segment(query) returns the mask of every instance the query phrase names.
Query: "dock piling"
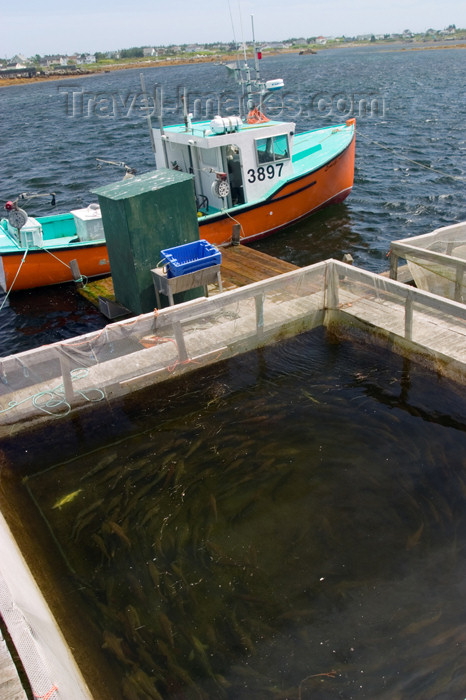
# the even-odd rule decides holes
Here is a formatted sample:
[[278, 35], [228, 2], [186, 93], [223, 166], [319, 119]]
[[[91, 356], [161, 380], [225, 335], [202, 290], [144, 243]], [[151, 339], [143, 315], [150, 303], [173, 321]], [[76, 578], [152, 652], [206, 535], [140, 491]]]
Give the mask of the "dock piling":
[[74, 259], [70, 261], [70, 267], [73, 277], [73, 279], [76, 284], [78, 288], [82, 288], [84, 286], [83, 279], [83, 278], [80, 272], [78, 263], [76, 259]]
[[241, 225], [237, 223], [233, 224], [232, 234], [232, 238], [231, 241], [234, 246], [240, 245], [240, 243]]

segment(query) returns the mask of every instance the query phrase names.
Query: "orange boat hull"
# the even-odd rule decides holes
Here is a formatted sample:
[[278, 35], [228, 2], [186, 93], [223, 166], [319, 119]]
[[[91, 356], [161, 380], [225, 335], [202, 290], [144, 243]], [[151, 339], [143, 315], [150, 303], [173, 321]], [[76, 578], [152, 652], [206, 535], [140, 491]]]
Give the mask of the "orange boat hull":
[[264, 202], [253, 204], [239, 212], [235, 212], [234, 216], [226, 214], [213, 222], [200, 220], [200, 236], [215, 245], [221, 245], [231, 242], [233, 225], [238, 222], [241, 226], [241, 236], [244, 241], [250, 241], [266, 236], [295, 222], [326, 206], [343, 201], [350, 194], [354, 180], [355, 136], [352, 141], [344, 151], [319, 169], [288, 182]]
[[5, 291], [10, 290], [12, 286], [15, 291], [73, 281], [73, 277], [69, 265], [72, 260], [77, 260], [81, 274], [86, 277], [94, 277], [110, 273], [110, 267], [106, 245], [102, 243], [68, 249], [55, 249], [52, 254], [42, 250], [33, 248], [29, 250], [23, 264], [23, 253], [5, 253], [1, 255], [0, 274]]
[[[355, 136], [345, 150], [320, 168], [288, 182], [265, 201], [248, 205], [231, 215], [226, 213], [216, 216], [214, 220], [204, 219], [199, 221], [200, 237], [215, 245], [221, 246], [231, 242], [233, 225], [238, 222], [241, 226], [241, 238], [245, 241], [251, 241], [268, 235], [326, 206], [343, 201], [349, 194], [353, 185], [354, 176]], [[106, 245], [94, 243], [71, 248], [55, 249], [53, 255], [39, 249], [30, 249], [23, 264], [23, 253], [5, 253], [1, 256], [0, 269], [1, 282], [6, 291], [13, 287], [15, 291], [74, 281], [69, 265], [72, 259], [76, 259], [82, 275], [88, 278], [111, 273]]]

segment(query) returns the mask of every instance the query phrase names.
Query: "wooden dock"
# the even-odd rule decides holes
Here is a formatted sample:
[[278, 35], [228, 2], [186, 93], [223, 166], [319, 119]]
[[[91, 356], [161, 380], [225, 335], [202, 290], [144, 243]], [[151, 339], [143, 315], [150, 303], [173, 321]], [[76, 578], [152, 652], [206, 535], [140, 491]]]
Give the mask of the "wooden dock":
[[[244, 245], [237, 245], [221, 248], [222, 257], [221, 266], [221, 278], [224, 291], [240, 287], [297, 269], [297, 266], [287, 262], [268, 255]], [[93, 304], [99, 306], [98, 296], [103, 297], [112, 302], [116, 302], [111, 276], [88, 282], [84, 287], [79, 289], [80, 294]], [[218, 292], [218, 287], [212, 284], [209, 288], [209, 295]]]
[[222, 249], [222, 259], [221, 268], [222, 282], [225, 290], [240, 287], [294, 270], [298, 269], [298, 266], [279, 259], [251, 248], [243, 245], [231, 246]]

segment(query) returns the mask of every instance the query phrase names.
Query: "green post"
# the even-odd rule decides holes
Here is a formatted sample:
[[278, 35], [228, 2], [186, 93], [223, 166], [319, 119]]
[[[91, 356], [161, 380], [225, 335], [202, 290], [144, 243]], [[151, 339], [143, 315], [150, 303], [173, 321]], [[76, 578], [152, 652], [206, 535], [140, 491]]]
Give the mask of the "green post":
[[[101, 210], [116, 300], [134, 313], [148, 313], [156, 307], [155, 291], [150, 270], [156, 267], [161, 260], [161, 250], [200, 240], [193, 179], [193, 175], [166, 169], [161, 169], [95, 189]], [[176, 301], [184, 301], [202, 296], [202, 288], [178, 294]], [[164, 306], [169, 302], [163, 298]]]

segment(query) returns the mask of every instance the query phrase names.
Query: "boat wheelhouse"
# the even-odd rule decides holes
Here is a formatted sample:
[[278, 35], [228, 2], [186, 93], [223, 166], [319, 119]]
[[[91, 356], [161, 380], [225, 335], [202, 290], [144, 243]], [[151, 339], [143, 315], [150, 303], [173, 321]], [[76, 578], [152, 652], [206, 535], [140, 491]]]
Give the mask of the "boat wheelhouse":
[[180, 170], [193, 174], [201, 237], [219, 246], [231, 241], [232, 222], [241, 224], [243, 240], [252, 240], [265, 236], [294, 222], [329, 204], [343, 201], [352, 189], [354, 176], [355, 120], [351, 119], [346, 123], [296, 134], [296, 123], [263, 119], [257, 109], [246, 121], [236, 116], [195, 123], [188, 117], [183, 124], [153, 129], [157, 167]]

